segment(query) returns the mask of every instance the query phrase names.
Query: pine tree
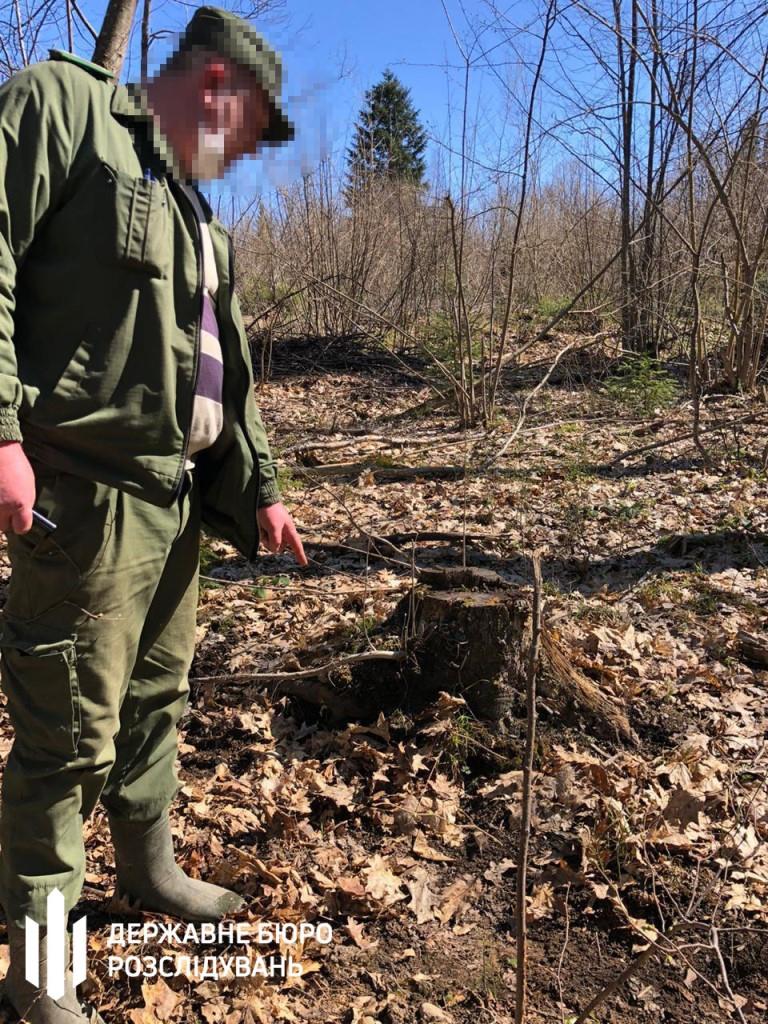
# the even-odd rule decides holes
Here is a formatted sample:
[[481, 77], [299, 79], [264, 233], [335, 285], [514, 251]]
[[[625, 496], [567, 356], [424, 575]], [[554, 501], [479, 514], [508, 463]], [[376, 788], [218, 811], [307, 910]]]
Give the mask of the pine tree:
[[423, 155], [426, 148], [426, 134], [419, 120], [419, 116], [410, 99], [410, 92], [388, 68], [379, 83], [365, 92], [365, 105], [360, 111], [353, 142], [347, 151], [348, 169], [347, 193], [351, 193], [373, 180], [403, 181], [423, 187], [426, 167]]

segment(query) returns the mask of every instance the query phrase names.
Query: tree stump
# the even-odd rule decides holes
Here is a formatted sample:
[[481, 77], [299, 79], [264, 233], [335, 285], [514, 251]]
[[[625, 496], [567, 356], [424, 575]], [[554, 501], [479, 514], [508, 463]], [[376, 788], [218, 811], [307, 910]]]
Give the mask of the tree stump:
[[[529, 604], [506, 590], [479, 591], [461, 588], [443, 590], [427, 589], [416, 595], [406, 648], [413, 654], [415, 664], [409, 662], [406, 669], [411, 690], [421, 700], [430, 701], [442, 690], [465, 699], [472, 712], [480, 718], [498, 722], [509, 709], [523, 676], [526, 647], [524, 635], [530, 612]], [[409, 598], [404, 598], [401, 615], [410, 608]]]
[[[319, 701], [338, 717], [354, 716], [368, 718], [403, 705], [414, 711], [431, 702], [442, 691], [462, 697], [475, 717], [497, 723], [509, 709], [522, 680], [529, 641], [524, 637], [530, 614], [530, 602], [494, 572], [480, 569], [423, 570], [413, 594], [404, 595], [390, 616], [369, 636], [374, 646], [386, 648], [394, 642], [408, 655], [399, 663], [371, 661], [346, 667], [332, 676], [334, 690], [329, 698], [326, 686]], [[300, 683], [305, 695], [309, 698], [310, 687]]]
[[[400, 707], [415, 711], [432, 702], [441, 691], [464, 699], [471, 712], [480, 720], [498, 725], [523, 693], [531, 641], [531, 594], [509, 583], [490, 569], [421, 569], [418, 587], [401, 599], [389, 617], [369, 636], [374, 646], [384, 650], [396, 647], [406, 654], [402, 661], [376, 660], [338, 666], [316, 683], [304, 679], [279, 684], [280, 691], [290, 693], [311, 703], [324, 706], [336, 721], [355, 718], [367, 721]], [[594, 730], [597, 734], [636, 742], [623, 702], [577, 668], [571, 653], [544, 622], [539, 658], [540, 690], [558, 716]]]

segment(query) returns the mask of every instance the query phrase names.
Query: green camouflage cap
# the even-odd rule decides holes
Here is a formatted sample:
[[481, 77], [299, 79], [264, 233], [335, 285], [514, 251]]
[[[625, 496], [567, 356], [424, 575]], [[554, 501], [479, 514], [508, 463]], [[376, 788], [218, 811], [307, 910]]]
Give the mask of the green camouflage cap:
[[282, 65], [278, 55], [248, 21], [222, 9], [210, 6], [203, 6], [198, 8], [181, 36], [178, 50], [189, 50], [197, 48], [212, 50], [252, 72], [268, 95], [271, 116], [263, 141], [271, 143], [280, 143], [294, 139], [294, 125], [287, 117], [279, 105], [282, 73]]

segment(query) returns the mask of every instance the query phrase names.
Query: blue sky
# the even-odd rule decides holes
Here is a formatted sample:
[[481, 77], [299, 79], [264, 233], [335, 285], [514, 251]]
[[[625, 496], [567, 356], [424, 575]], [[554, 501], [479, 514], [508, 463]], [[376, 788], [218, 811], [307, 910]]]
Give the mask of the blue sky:
[[[296, 123], [297, 137], [293, 144], [268, 151], [263, 159], [248, 158], [231, 171], [221, 186], [222, 193], [264, 191], [296, 180], [328, 153], [342, 158], [366, 89], [376, 83], [387, 66], [405, 83], [431, 137], [445, 139], [449, 124], [449, 107], [453, 107], [454, 125], [461, 98], [461, 75], [458, 52], [440, 0], [326, 0], [322, 4], [308, 0], [289, 0], [276, 16], [253, 22], [282, 54], [284, 65], [284, 94], [287, 108]], [[153, 5], [153, 25], [180, 31], [197, 5], [159, 0]], [[139, 77], [138, 46], [141, 0], [139, 0], [132, 50], [123, 72], [123, 80]], [[165, 54], [173, 48], [175, 35], [169, 35], [153, 43], [150, 59], [150, 75], [157, 70]], [[457, 0], [445, 0], [458, 30], [463, 21]], [[482, 0], [468, 0], [463, 7], [473, 17], [485, 10]], [[87, 8], [97, 26], [103, 3], [93, 1]], [[75, 48], [81, 55], [90, 56], [88, 40], [82, 40]], [[439, 152], [431, 142], [427, 158], [432, 162]]]
[[[375, 84], [388, 66], [408, 88], [428, 134], [427, 178], [441, 194], [447, 178], [455, 195], [459, 191], [456, 153], [459, 148], [464, 90], [464, 66], [460, 48], [472, 35], [470, 27], [480, 29], [481, 46], [475, 46], [475, 65], [470, 78], [468, 119], [474, 147], [463, 194], [472, 197], [476, 185], [489, 184], [488, 168], [506, 167], [514, 176], [520, 168], [522, 109], [526, 104], [541, 28], [542, 0], [496, 0], [497, 7], [509, 14], [506, 41], [487, 25], [493, 21], [488, 0], [392, 0], [289, 0], [274, 13], [253, 23], [283, 55], [285, 107], [296, 124], [296, 142], [241, 160], [222, 181], [209, 188], [212, 198], [268, 196], [276, 188], [300, 181], [302, 174], [314, 170], [322, 157], [330, 156], [341, 166], [366, 89]], [[152, 0], [152, 28], [163, 30], [150, 52], [150, 75], [156, 73], [199, 3], [185, 0]], [[123, 80], [139, 78], [139, 43], [142, 0], [139, 0], [129, 54], [122, 73]], [[558, 83], [571, 40], [561, 33], [555, 45], [554, 80]], [[547, 99], [539, 111], [542, 121], [560, 119], [564, 98]], [[545, 143], [550, 152], [539, 152], [539, 169], [554, 167], [562, 156], [556, 144]], [[105, 0], [82, 0], [94, 25], [100, 25]], [[90, 56], [93, 41], [81, 34], [73, 48], [83, 56]], [[480, 49], [488, 49], [493, 71], [484, 68]], [[595, 66], [584, 70], [588, 78], [595, 78]]]
[[[455, 152], [459, 147], [464, 84], [463, 60], [454, 33], [462, 43], [471, 37], [470, 24], [481, 29], [491, 21], [487, 0], [441, 0], [288, 0], [275, 14], [254, 22], [283, 56], [285, 106], [296, 125], [296, 141], [239, 162], [222, 181], [209, 189], [213, 197], [268, 195], [277, 187], [300, 181], [302, 173], [312, 171], [322, 157], [330, 155], [341, 165], [365, 93], [389, 66], [408, 88], [430, 139], [427, 155], [428, 179], [442, 192], [441, 181], [449, 178], [456, 193], [457, 178]], [[471, 195], [476, 183], [488, 182], [487, 168], [505, 166], [515, 173], [520, 165], [521, 109], [526, 103], [541, 27], [542, 0], [497, 0], [497, 6], [509, 13], [509, 38], [502, 43], [493, 30], [481, 31], [482, 47], [488, 48], [495, 70], [489, 72], [479, 57], [470, 79], [469, 128], [477, 124], [473, 156], [477, 161], [476, 179], [464, 180], [465, 193]], [[152, 28], [169, 30], [152, 45], [149, 72], [156, 73], [198, 3], [184, 0], [152, 0]], [[131, 48], [122, 79], [139, 78], [139, 29], [142, 4], [139, 0]], [[552, 72], [555, 84], [560, 81], [563, 61], [576, 70], [566, 52], [573, 42], [560, 32]], [[571, 97], [548, 97], [539, 111], [542, 121], [558, 120]], [[549, 152], [541, 151], [539, 169], [554, 167], [563, 156], [555, 143], [546, 143]], [[83, 0], [95, 26], [100, 24], [105, 0]], [[92, 41], [81, 37], [74, 47], [81, 55], [90, 56]], [[580, 68], [588, 80], [595, 80], [595, 66]]]
[[[303, 172], [312, 171], [323, 156], [331, 155], [341, 165], [366, 89], [374, 85], [389, 66], [408, 88], [430, 139], [427, 155], [429, 181], [456, 171], [446, 165], [459, 142], [465, 70], [453, 31], [461, 40], [469, 37], [468, 21], [477, 26], [488, 20], [489, 4], [483, 0], [444, 0], [406, 0], [288, 0], [277, 12], [253, 23], [282, 54], [284, 65], [284, 95], [287, 109], [297, 125], [295, 142], [243, 160], [210, 190], [215, 194], [265, 195], [275, 188], [300, 180]], [[504, 157], [512, 162], [521, 136], [505, 124], [510, 105], [493, 76], [479, 68], [473, 70], [470, 87], [470, 122], [478, 122], [476, 157], [482, 162], [497, 167]], [[182, 0], [152, 0], [152, 28], [164, 31], [151, 48], [149, 72], [155, 74], [199, 3]], [[517, 26], [533, 21], [538, 31], [539, 0], [500, 0]], [[142, 0], [138, 1], [130, 51], [123, 70], [122, 80], [139, 78], [139, 43]], [[100, 26], [105, 0], [80, 0], [94, 25]], [[74, 48], [80, 55], [90, 57], [93, 40], [79, 32]], [[511, 108], [525, 99], [526, 88], [512, 90]], [[493, 60], [512, 59], [508, 48], [493, 50]], [[491, 32], [484, 33], [484, 45], [497, 41]], [[503, 76], [510, 68], [501, 68], [498, 73]], [[514, 31], [517, 42], [525, 37]]]
[[[488, 26], [490, 4], [484, 0], [444, 0], [423, 0], [287, 0], [278, 13], [255, 24], [282, 53], [285, 67], [284, 92], [287, 109], [297, 124], [296, 142], [276, 149], [268, 148], [263, 157], [242, 160], [213, 191], [252, 196], [300, 180], [302, 172], [312, 171], [323, 156], [330, 155], [341, 161], [365, 93], [389, 66], [411, 91], [412, 99], [432, 140], [427, 154], [430, 181], [446, 174], [455, 192], [456, 168], [444, 166], [459, 143], [463, 86], [462, 59], [451, 27], [463, 41], [470, 37], [468, 22], [481, 30], [481, 42], [495, 68], [482, 68], [481, 58], [470, 79], [469, 127], [477, 125], [473, 157], [476, 179], [464, 180], [465, 194], [472, 195], [474, 186], [489, 180], [487, 168], [506, 167], [514, 176], [520, 169], [523, 106], [527, 103], [542, 27], [543, 0], [495, 0], [508, 17], [504, 41]], [[586, 45], [589, 37], [611, 57], [614, 42], [601, 36], [598, 22], [582, 16], [572, 4], [564, 4], [553, 32], [536, 113], [534, 166], [541, 177], [550, 177], [564, 161], [586, 158], [597, 171], [614, 168], [615, 88]], [[186, 0], [152, 0], [152, 27], [180, 32], [199, 3]], [[152, 45], [149, 73], [154, 73], [178, 37], [169, 31]], [[131, 53], [122, 78], [138, 78], [139, 23], [143, 0], [139, 0]], [[81, 0], [95, 25], [99, 25], [106, 0]], [[83, 56], [90, 56], [93, 41], [81, 34], [74, 49]], [[703, 0], [707, 16], [717, 18], [721, 0]], [[610, 12], [612, 0], [600, 0], [592, 6], [600, 13]], [[595, 114], [586, 120], [578, 109], [587, 102]], [[754, 45], [759, 57], [764, 42], [759, 38]], [[575, 17], [577, 31], [567, 21]]]
[[[450, 89], [448, 79], [447, 63], [456, 63], [457, 52], [440, 0], [324, 0], [322, 4], [306, 0], [288, 0], [284, 16], [255, 24], [281, 52], [284, 64], [284, 91], [286, 105], [297, 126], [296, 143], [268, 152], [264, 161], [248, 159], [229, 175], [224, 188], [236, 191], [259, 184], [264, 187], [288, 183], [314, 167], [325, 153], [343, 154], [366, 91], [389, 66], [411, 90], [412, 100], [429, 132], [439, 137], [447, 130]], [[152, 52], [151, 72], [173, 40], [158, 41]], [[174, 16], [180, 27], [187, 15]]]

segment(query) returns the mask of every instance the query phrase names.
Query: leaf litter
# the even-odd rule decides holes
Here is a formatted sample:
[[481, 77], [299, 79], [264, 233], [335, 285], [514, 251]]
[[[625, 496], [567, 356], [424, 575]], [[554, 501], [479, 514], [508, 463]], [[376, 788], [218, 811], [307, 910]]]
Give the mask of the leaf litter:
[[[613, 1022], [762, 1020], [768, 1008], [768, 818], [766, 720], [768, 567], [766, 475], [746, 453], [759, 451], [760, 426], [744, 425], [736, 453], [723, 443], [717, 468], [701, 466], [687, 441], [601, 470], [640, 444], [646, 423], [607, 415], [592, 391], [566, 382], [542, 389], [519, 436], [493, 471], [460, 479], [377, 480], [375, 467], [412, 464], [473, 466], [503, 442], [504, 430], [459, 434], [448, 412], [417, 412], [429, 393], [396, 371], [369, 373], [357, 355], [348, 367], [295, 373], [289, 355], [257, 397], [277, 450], [295, 448], [285, 494], [312, 561], [303, 574], [288, 556], [266, 556], [250, 565], [225, 543], [206, 536], [190, 701], [180, 729], [180, 792], [173, 810], [177, 856], [186, 871], [244, 894], [247, 921], [330, 923], [335, 939], [282, 949], [303, 965], [300, 979], [202, 982], [191, 978], [113, 980], [106, 976], [106, 901], [113, 885], [106, 818], [98, 812], [84, 826], [90, 861], [81, 905], [89, 912], [89, 991], [108, 1021], [313, 1022], [512, 1022], [514, 1002], [514, 898], [525, 707], [521, 694], [504, 746], [492, 749], [461, 698], [445, 692], [427, 709], [346, 723], [255, 681], [226, 681], [238, 673], [288, 672], [369, 647], [369, 632], [411, 587], [410, 558], [420, 565], [471, 564], [494, 568], [511, 581], [528, 585], [526, 550], [543, 548], [547, 619], [577, 667], [627, 708], [638, 743], [593, 734], [575, 711], [565, 718], [541, 696], [528, 899], [531, 1020], [574, 1020], [593, 995], [677, 924], [682, 929], [603, 1006], [596, 1019]], [[441, 534], [448, 540], [397, 540], [406, 560], [372, 555], [370, 537]], [[312, 442], [337, 442], [327, 460], [365, 468], [350, 476], [310, 475], [326, 456]], [[653, 441], [685, 432], [687, 414], [675, 409], [653, 425]], [[741, 415], [744, 399], [721, 399], [713, 416]], [[730, 995], [712, 942], [713, 927], [727, 971]], [[3, 700], [2, 747], [11, 748]], [[511, 393], [508, 424], [517, 422]]]

